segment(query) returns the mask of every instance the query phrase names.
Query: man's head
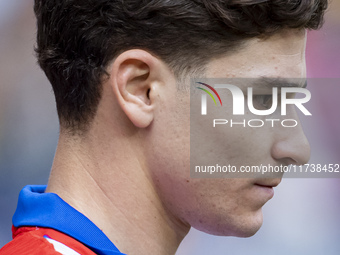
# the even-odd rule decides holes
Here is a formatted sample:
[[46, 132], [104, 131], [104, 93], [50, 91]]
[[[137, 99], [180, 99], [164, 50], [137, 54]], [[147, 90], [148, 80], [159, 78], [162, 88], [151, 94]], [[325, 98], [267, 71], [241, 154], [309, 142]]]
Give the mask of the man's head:
[[[321, 24], [327, 1], [323, 0], [284, 1], [280, 0], [234, 0], [230, 1], [186, 0], [170, 1], [164, 0], [134, 1], [87, 0], [79, 1], [41, 1], [35, 0], [35, 10], [38, 20], [38, 41], [37, 50], [39, 62], [52, 84], [55, 94], [62, 132], [80, 135], [89, 141], [84, 150], [94, 152], [87, 157], [97, 163], [94, 174], [109, 187], [115, 174], [104, 172], [100, 166], [104, 160], [108, 168], [118, 168], [129, 176], [135, 175], [150, 180], [144, 185], [151, 185], [169, 215], [180, 222], [213, 234], [247, 236], [254, 234], [262, 224], [261, 207], [273, 196], [264, 186], [276, 186], [280, 181], [280, 177], [269, 179], [190, 179], [189, 95], [187, 82], [189, 77], [228, 78], [236, 77], [241, 78], [305, 78], [305, 29], [317, 29]], [[265, 162], [273, 165], [284, 164], [302, 164], [309, 159], [309, 147], [300, 125], [292, 133], [282, 129], [263, 129], [258, 133], [235, 130], [221, 134], [211, 148], [217, 148], [224, 152], [225, 160], [232, 165], [256, 165]], [[296, 117], [295, 109], [289, 108], [288, 115]]]
[[325, 0], [284, 1], [280, 0], [271, 1], [263, 0], [230, 0], [226, 1], [194, 0], [163, 1], [159, 0], [140, 1], [104, 0], [68, 1], [47, 1], [35, 0], [35, 7], [38, 28], [37, 53], [39, 63], [52, 84], [54, 90], [61, 126], [77, 133], [87, 129], [93, 119], [102, 94], [102, 81], [108, 76], [107, 67], [120, 53], [130, 49], [142, 49], [159, 58], [167, 64], [178, 78], [182, 75], [193, 73], [202, 75], [201, 71], [210, 60], [225, 54], [231, 54], [242, 47], [248, 39], [257, 37], [264, 38], [287, 28], [296, 29], [316, 29], [321, 25], [323, 13], [327, 5]]

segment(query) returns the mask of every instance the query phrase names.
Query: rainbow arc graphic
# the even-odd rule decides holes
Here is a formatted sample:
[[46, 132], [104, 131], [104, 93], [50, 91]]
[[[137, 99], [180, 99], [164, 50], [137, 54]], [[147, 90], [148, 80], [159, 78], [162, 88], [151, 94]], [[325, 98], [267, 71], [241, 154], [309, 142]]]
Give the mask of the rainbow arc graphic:
[[[199, 82], [195, 82], [202, 85], [210, 89], [217, 97], [222, 107], [222, 102], [220, 97], [216, 90], [211, 86], [205, 83]], [[197, 88], [204, 91], [205, 92], [212, 98], [216, 106], [217, 106], [217, 103], [212, 93], [206, 89], [199, 87], [195, 87]]]

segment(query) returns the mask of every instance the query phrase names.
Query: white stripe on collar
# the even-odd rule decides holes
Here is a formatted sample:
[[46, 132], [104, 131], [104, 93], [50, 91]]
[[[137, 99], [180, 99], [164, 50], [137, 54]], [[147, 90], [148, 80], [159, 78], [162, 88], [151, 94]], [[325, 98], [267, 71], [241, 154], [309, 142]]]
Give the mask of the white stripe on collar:
[[67, 246], [61, 243], [46, 236], [44, 236], [45, 239], [54, 246], [55, 251], [56, 251], [64, 255], [81, 255], [75, 251]]

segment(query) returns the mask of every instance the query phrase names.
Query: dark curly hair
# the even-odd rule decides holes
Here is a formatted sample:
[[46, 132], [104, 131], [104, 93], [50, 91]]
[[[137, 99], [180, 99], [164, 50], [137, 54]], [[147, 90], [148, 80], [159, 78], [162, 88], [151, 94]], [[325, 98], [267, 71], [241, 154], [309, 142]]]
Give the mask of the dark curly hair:
[[165, 0], [35, 0], [34, 10], [37, 18], [37, 45], [36, 49], [38, 61], [53, 86], [60, 123], [63, 127], [75, 132], [86, 131], [96, 112], [101, 96], [103, 78], [108, 75], [105, 69], [110, 61], [121, 52], [133, 48], [138, 48], [146, 50], [157, 56], [167, 63], [177, 76], [204, 66], [210, 59], [239, 47], [244, 39], [268, 36], [281, 30], [289, 28], [294, 29], [317, 29], [322, 25], [324, 12], [328, 4], [326, 0]]

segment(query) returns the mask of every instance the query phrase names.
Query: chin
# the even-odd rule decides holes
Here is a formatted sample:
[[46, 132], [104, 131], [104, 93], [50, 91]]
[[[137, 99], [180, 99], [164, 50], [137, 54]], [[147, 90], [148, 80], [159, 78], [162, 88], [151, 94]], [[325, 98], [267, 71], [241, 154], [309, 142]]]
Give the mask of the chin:
[[245, 229], [241, 229], [234, 233], [232, 236], [241, 237], [245, 238], [250, 237], [256, 234], [260, 228], [261, 228], [262, 224], [258, 225], [254, 225]]
[[259, 229], [261, 228], [263, 221], [262, 211], [260, 209], [258, 212], [242, 216], [237, 215], [232, 217], [228, 217], [229, 220], [223, 221], [215, 221], [212, 219], [206, 222], [202, 222], [197, 226], [191, 226], [198, 230], [212, 235], [221, 236], [227, 236], [244, 237], [242, 238], [250, 237], [256, 234]]

